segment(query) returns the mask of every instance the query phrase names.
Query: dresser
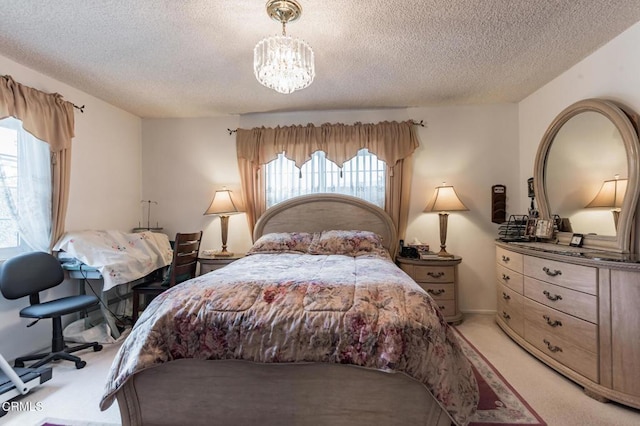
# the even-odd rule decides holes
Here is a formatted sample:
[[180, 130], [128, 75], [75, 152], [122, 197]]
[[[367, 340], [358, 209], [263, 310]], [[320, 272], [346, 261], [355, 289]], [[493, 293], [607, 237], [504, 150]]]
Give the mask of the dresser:
[[598, 252], [582, 252], [576, 249], [550, 244], [527, 245], [498, 242], [496, 248], [497, 304], [496, 322], [513, 340], [543, 362], [584, 387], [585, 393], [599, 400], [612, 400], [640, 409], [640, 316], [638, 306], [640, 302], [640, 264], [621, 255]]
[[398, 266], [423, 288], [437, 303], [446, 321], [452, 323], [458, 323], [462, 321], [462, 314], [458, 307], [458, 275], [457, 266], [463, 261], [461, 257], [456, 256], [447, 258], [445, 257], [434, 259], [413, 259], [401, 257], [397, 257], [397, 262]]

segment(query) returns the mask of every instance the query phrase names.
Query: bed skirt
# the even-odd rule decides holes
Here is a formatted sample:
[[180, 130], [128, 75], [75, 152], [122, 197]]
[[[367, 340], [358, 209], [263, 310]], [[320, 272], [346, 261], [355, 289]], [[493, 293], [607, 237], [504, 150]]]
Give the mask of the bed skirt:
[[404, 425], [449, 426], [453, 423], [447, 414], [421, 383], [401, 373], [389, 373], [347, 365], [312, 363], [278, 364], [264, 364], [234, 360], [213, 361], [189, 359], [181, 359], [142, 371], [126, 382], [116, 394], [124, 426], [133, 425], [250, 425], [341, 426]]

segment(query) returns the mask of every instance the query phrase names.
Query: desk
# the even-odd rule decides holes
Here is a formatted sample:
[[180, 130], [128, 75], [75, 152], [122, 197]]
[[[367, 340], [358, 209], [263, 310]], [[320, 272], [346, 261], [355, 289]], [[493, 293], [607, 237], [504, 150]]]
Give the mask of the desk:
[[[79, 280], [78, 284], [79, 294], [86, 294], [85, 281], [92, 280], [102, 280], [103, 278], [101, 273], [95, 268], [91, 267], [79, 262], [68, 262], [62, 264], [63, 269], [68, 272], [69, 278]], [[108, 303], [108, 298], [105, 291], [100, 291], [97, 295], [100, 300], [100, 308], [103, 318], [110, 328], [112, 337], [116, 339], [120, 337], [120, 332], [116, 324], [114, 315], [107, 309]]]

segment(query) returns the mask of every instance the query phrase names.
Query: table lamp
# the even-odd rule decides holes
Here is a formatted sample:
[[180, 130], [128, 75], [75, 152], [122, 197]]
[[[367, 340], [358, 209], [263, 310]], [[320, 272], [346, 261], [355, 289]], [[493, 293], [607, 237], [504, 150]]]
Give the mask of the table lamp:
[[440, 242], [440, 251], [437, 255], [441, 257], [454, 257], [446, 251], [446, 242], [448, 215], [450, 211], [467, 211], [469, 210], [461, 201], [457, 195], [453, 186], [448, 186], [444, 183], [440, 186], [436, 187], [434, 194], [424, 210], [424, 212], [439, 212]]
[[595, 208], [599, 207], [611, 209], [614, 219], [615, 228], [617, 231], [618, 225], [618, 219], [623, 202], [627, 187], [628, 179], [620, 179], [619, 175], [615, 175], [614, 179], [604, 181], [598, 193], [592, 201], [584, 207], [587, 208]]
[[241, 213], [231, 197], [231, 191], [225, 188], [216, 191], [209, 207], [204, 213], [204, 215], [219, 215], [221, 220], [221, 227], [222, 249], [221, 251], [216, 253], [215, 256], [225, 257], [229, 257], [233, 255], [233, 253], [227, 251], [227, 245], [228, 227], [229, 215], [239, 213]]

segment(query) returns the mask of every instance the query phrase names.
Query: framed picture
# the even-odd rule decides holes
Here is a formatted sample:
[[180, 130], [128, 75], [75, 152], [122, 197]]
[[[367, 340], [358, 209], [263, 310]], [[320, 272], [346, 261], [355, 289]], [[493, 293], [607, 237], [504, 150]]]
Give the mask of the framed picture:
[[531, 237], [535, 237], [536, 235], [536, 219], [528, 219], [527, 222], [525, 232], [525, 236]]
[[583, 234], [573, 234], [569, 245], [573, 247], [581, 247], [583, 243]]
[[536, 231], [535, 236], [539, 238], [548, 239], [553, 237], [553, 221], [546, 219], [538, 219], [536, 223]]

